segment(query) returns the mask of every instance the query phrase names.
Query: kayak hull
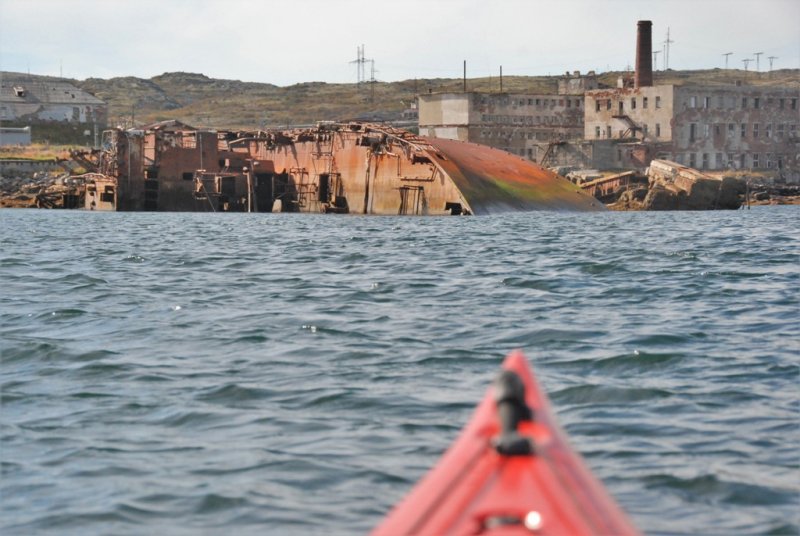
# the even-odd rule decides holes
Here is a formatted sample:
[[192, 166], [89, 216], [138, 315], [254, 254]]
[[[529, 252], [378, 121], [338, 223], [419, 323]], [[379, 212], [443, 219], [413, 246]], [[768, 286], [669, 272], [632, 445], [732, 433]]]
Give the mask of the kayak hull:
[[555, 421], [546, 394], [538, 385], [524, 355], [518, 351], [508, 355], [501, 368], [515, 373], [525, 386], [524, 401], [533, 412], [533, 419], [519, 422], [516, 432], [521, 437], [532, 440], [533, 454], [501, 455], [494, 443], [502, 431], [495, 398], [497, 386], [491, 387], [460, 435], [436, 465], [372, 532], [373, 536], [397, 536], [405, 534], [440, 535], [480, 534], [495, 536], [521, 534], [558, 535], [634, 535], [639, 533], [579, 456], [569, 445], [563, 432]]

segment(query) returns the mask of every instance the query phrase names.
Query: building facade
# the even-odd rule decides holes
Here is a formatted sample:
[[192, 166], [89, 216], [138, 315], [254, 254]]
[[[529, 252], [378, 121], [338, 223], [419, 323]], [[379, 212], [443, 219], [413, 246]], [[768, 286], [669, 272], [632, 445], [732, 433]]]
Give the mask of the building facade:
[[[730, 86], [667, 85], [587, 91], [584, 126], [584, 139], [595, 141], [615, 140], [616, 150], [611, 153], [610, 168], [647, 164], [649, 158], [668, 159], [687, 166], [703, 170], [744, 170], [775, 171], [789, 181], [798, 181], [798, 133], [800, 96], [797, 87], [752, 86], [735, 83]], [[641, 153], [646, 153], [645, 162], [641, 161]]]
[[551, 143], [580, 140], [583, 135], [583, 97], [577, 95], [486, 93], [445, 93], [420, 95], [419, 114], [420, 135], [431, 137], [473, 142], [503, 150], [534, 161], [540, 161]]
[[61, 122], [94, 125], [105, 127], [107, 123], [108, 106], [105, 102], [91, 94], [67, 82], [44, 79], [27, 80], [22, 77], [15, 78], [8, 73], [4, 73], [0, 84], [0, 120], [11, 122], [40, 123], [45, 122]]
[[598, 85], [594, 71], [584, 75], [577, 71], [572, 74], [567, 73], [558, 80], [558, 93], [482, 93], [476, 92], [423, 94], [419, 96], [419, 131], [422, 136], [452, 139], [477, 143], [500, 149], [542, 164], [547, 155], [565, 157], [565, 142], [579, 142], [583, 139], [584, 101], [583, 93], [588, 89], [595, 89]]

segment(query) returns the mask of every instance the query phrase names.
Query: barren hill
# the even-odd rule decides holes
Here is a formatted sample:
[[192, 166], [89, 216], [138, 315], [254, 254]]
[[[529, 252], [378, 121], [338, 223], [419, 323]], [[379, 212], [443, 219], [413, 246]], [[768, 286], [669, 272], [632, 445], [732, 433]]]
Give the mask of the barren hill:
[[[357, 119], [380, 120], [400, 119], [403, 110], [409, 107], [417, 94], [432, 91], [462, 91], [462, 79], [416, 79], [394, 82], [379, 82], [372, 84], [331, 84], [323, 82], [308, 82], [282, 87], [271, 84], [209, 78], [203, 74], [175, 72], [149, 78], [123, 77], [107, 79], [91, 78], [81, 81], [69, 81], [108, 102], [111, 125], [130, 124], [131, 116], [139, 124], [169, 119], [177, 119], [195, 126], [252, 129], [273, 126], [312, 124], [316, 121]], [[800, 85], [800, 70], [779, 70], [768, 73], [760, 73], [731, 70], [713, 69], [692, 71], [658, 71], [654, 73], [655, 84], [682, 84], [725, 85], [740, 80], [750, 84], [767, 85]], [[507, 92], [552, 93], [557, 92], [558, 76], [505, 76], [502, 89]], [[499, 78], [467, 79], [467, 89], [477, 91], [499, 91]], [[598, 75], [600, 82], [608, 86], [615, 86], [620, 72], [609, 72]]]

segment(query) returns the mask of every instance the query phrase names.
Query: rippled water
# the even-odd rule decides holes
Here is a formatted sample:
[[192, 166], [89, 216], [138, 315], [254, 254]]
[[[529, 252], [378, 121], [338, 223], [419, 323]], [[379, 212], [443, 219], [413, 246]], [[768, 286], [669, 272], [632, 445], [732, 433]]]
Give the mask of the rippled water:
[[135, 214], [0, 210], [2, 398], [1, 533], [6, 534], [356, 534], [368, 532], [433, 464], [457, 434], [484, 393], [505, 353], [520, 346], [529, 356], [571, 441], [638, 525], [650, 534], [797, 534], [800, 529], [800, 371], [798, 364], [800, 225], [799, 207], [766, 207], [740, 212], [564, 214], [538, 213], [466, 218], [416, 218], [286, 215]]

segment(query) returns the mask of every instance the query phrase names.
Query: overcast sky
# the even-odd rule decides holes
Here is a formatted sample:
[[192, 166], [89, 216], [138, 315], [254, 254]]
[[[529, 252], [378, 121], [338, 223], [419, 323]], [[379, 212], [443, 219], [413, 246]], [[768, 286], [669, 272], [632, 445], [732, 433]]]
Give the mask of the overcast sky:
[[[769, 56], [774, 56], [774, 68], [800, 68], [800, 0], [287, 0], [0, 0], [0, 70], [76, 78], [129, 76], [148, 77], [171, 71], [199, 72], [212, 77], [271, 83], [283, 86], [305, 81], [356, 82], [357, 46], [365, 44], [365, 57], [374, 61], [376, 79], [385, 81], [462, 76], [462, 61], [467, 60], [467, 77], [496, 76], [502, 64], [504, 75], [544, 75], [576, 70], [621, 70], [634, 64], [637, 20], [653, 21], [653, 48], [660, 51], [670, 29], [669, 66], [674, 69], [701, 69], [725, 66], [723, 54], [730, 51], [729, 67], [743, 68], [742, 60], [760, 52], [760, 71], [769, 70]], [[658, 69], [663, 67], [664, 53], [657, 56]]]

